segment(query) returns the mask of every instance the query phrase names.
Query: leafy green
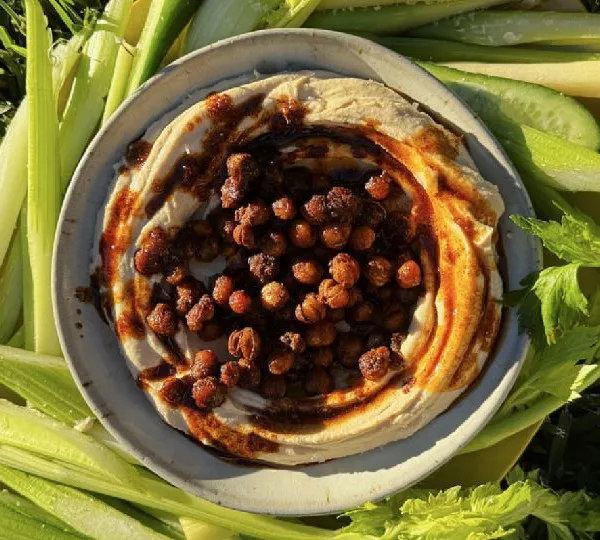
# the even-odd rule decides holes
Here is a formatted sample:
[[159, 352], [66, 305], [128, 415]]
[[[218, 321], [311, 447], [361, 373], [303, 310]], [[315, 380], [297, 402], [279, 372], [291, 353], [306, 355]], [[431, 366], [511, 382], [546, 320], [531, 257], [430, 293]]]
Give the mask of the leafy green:
[[596, 267], [600, 266], [600, 227], [581, 212], [564, 214], [560, 223], [555, 221], [543, 221], [538, 219], [515, 216], [510, 217], [519, 227], [537, 236], [542, 240], [544, 247], [562, 259], [567, 261], [585, 266]]
[[428, 490], [411, 490], [389, 498], [380, 504], [369, 503], [344, 515], [352, 520], [351, 524], [340, 531], [340, 538], [344, 538], [344, 533], [354, 533], [364, 538], [390, 539], [467, 540], [480, 540], [504, 537], [522, 537], [522, 522], [529, 516], [536, 516], [552, 527], [568, 532], [572, 529], [581, 532], [594, 532], [598, 530], [597, 519], [585, 517], [596, 509], [597, 503], [582, 493], [568, 498], [561, 497], [530, 479], [515, 481], [503, 490], [499, 485], [491, 483], [469, 489], [454, 487], [444, 491]]

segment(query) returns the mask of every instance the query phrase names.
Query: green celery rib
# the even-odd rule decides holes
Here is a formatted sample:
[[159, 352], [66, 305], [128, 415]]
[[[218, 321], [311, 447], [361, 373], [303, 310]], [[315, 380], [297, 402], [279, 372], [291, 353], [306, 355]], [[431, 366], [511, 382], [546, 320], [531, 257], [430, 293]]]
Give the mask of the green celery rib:
[[22, 281], [23, 275], [21, 250], [20, 231], [17, 230], [13, 236], [6, 260], [0, 269], [0, 344], [6, 343], [13, 335], [16, 330], [17, 325], [22, 312], [22, 296], [23, 292]]
[[0, 444], [9, 444], [38, 454], [48, 459], [56, 459], [93, 472], [104, 475], [112, 481], [135, 482], [139, 475], [136, 468], [126, 462], [113, 452], [91, 437], [53, 419], [35, 410], [16, 405], [6, 400], [0, 400]]
[[128, 83], [126, 95], [130, 95], [142, 84], [155, 73], [170, 47], [189, 21], [200, 5], [200, 0], [152, 0], [149, 12], [136, 49], [136, 55], [133, 62], [132, 71]]
[[134, 53], [123, 41], [119, 47], [113, 74], [105, 104], [104, 111], [102, 116], [101, 125], [105, 124], [122, 102], [125, 96], [127, 84], [134, 56]]
[[27, 143], [28, 117], [27, 100], [23, 100], [9, 126], [4, 138], [0, 144], [0, 204], [0, 267], [3, 262], [8, 251], [11, 240], [27, 190]]
[[261, 26], [268, 28], [292, 28], [302, 26], [319, 4], [321, 0], [288, 0], [281, 3], [279, 8], [270, 13], [267, 12], [263, 18]]
[[280, 0], [270, 0], [266, 2], [258, 2], [254, 0], [204, 0], [193, 18], [186, 36], [186, 40], [184, 49], [186, 53], [196, 50], [219, 40], [255, 30], [259, 27], [265, 8], [269, 9], [280, 4]]
[[[51, 527], [51, 531], [54, 535], [58, 531], [66, 533], [68, 538], [81, 538], [83, 537], [61, 520], [49, 513], [27, 499], [3, 488], [0, 492], [0, 508], [10, 509], [18, 519], [24, 518], [32, 520], [36, 524], [37, 532], [41, 532], [41, 528], [45, 529]], [[5, 526], [5, 522], [0, 521]], [[43, 523], [44, 527], [40, 527]]]
[[410, 5], [421, 3], [431, 4], [436, 3], [448, 3], [454, 0], [322, 0], [317, 9], [321, 11], [326, 10], [372, 7], [403, 4]]
[[106, 7], [85, 47], [77, 69], [59, 128], [61, 165], [61, 191], [65, 191], [80, 158], [98, 126], [105, 107], [105, 102], [110, 86], [119, 47], [132, 5], [132, 0], [111, 0]]
[[494, 10], [469, 13], [448, 18], [411, 31], [409, 35], [417, 37], [448, 40], [487, 46], [497, 46], [514, 45], [552, 40], [571, 40], [600, 39], [600, 23], [597, 15], [589, 13], [571, 13], [540, 11], [531, 11]]
[[16, 348], [22, 348], [24, 345], [24, 329], [22, 325], [15, 333], [7, 343], [7, 347], [8, 346]]
[[[91, 472], [39, 457], [32, 453], [0, 443], [0, 463], [43, 478], [93, 492], [100, 493], [171, 513], [200, 520], [252, 537], [267, 540], [315, 540], [335, 538], [336, 532], [318, 528], [279, 520], [273, 517], [242, 512], [225, 508], [191, 495], [149, 475], [141, 475], [136, 483], [119, 482]], [[344, 540], [361, 540], [362, 536], [345, 537]]]
[[477, 113], [490, 129], [494, 130], [494, 126], [497, 122], [509, 119], [518, 124], [525, 124], [536, 129], [564, 138], [574, 143], [592, 149], [597, 149], [600, 145], [600, 128], [595, 119], [587, 109], [574, 99], [551, 89], [535, 84], [508, 79], [471, 73], [426, 62], [418, 62], [420, 66], [427, 70], [462, 98]]
[[355, 33], [393, 34], [427, 24], [445, 17], [505, 3], [507, 0], [455, 0], [451, 2], [430, 4], [422, 3], [411, 5], [400, 5], [386, 6], [379, 8], [369, 8], [337, 11], [333, 10], [316, 12], [309, 17], [305, 24], [306, 27], [320, 28]]
[[204, 540], [208, 538], [212, 540], [238, 540], [240, 537], [235, 532], [221, 528], [205, 522], [187, 518], [181, 518], [181, 522], [185, 535], [186, 540]]
[[77, 533], [67, 532], [61, 528], [50, 525], [45, 521], [29, 515], [20, 513], [16, 506], [10, 507], [0, 504], [0, 522], [2, 526], [0, 533], [0, 538], [7, 540], [75, 540], [85, 538]]
[[491, 47], [453, 42], [444, 40], [404, 37], [393, 37], [383, 36], [372, 38], [377, 42], [397, 52], [420, 60], [438, 62], [472, 62], [495, 63], [550, 63], [600, 60], [600, 55], [595, 53], [558, 51], [515, 47]]
[[37, 409], [59, 421], [71, 426], [93, 416], [79, 392], [63, 359], [58, 357], [43, 355], [7, 346], [0, 346], [0, 383], [8, 387], [21, 396]]
[[32, 278], [33, 302], [32, 322], [33, 330], [33, 346], [36, 351], [51, 354], [60, 354], [60, 347], [54, 323], [51, 296], [51, 263], [54, 235], [60, 207], [60, 172], [58, 140], [58, 122], [52, 83], [52, 74], [49, 56], [50, 42], [43, 12], [38, 0], [25, 0], [27, 27], [27, 75], [26, 84], [28, 100], [27, 219], [27, 235], [29, 251], [29, 260]]
[[97, 540], [129, 540], [133, 539], [148, 540], [167, 540], [169, 538], [145, 526], [140, 522], [97, 498], [71, 487], [55, 484], [48, 481], [5, 466], [0, 466], [0, 480], [14, 490], [85, 536]]

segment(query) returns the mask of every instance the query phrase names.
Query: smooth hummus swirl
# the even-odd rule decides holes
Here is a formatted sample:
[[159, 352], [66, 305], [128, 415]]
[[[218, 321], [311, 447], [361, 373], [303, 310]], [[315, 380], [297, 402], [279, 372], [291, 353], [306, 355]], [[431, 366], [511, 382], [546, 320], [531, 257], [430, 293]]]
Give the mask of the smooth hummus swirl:
[[[174, 117], [170, 114], [152, 126], [118, 166], [115, 182], [98, 227], [100, 283], [116, 333], [131, 371], [165, 422], [204, 443], [238, 457], [285, 465], [317, 462], [361, 452], [410, 436], [445, 410], [477, 377], [491, 351], [500, 325], [502, 284], [497, 267], [497, 222], [505, 207], [496, 187], [481, 177], [460, 140], [396, 92], [379, 83], [329, 74], [300, 72], [274, 76], [210, 95]], [[204, 343], [182, 324], [169, 343], [155, 335], [145, 324], [158, 276], [145, 277], [134, 270], [134, 254], [151, 230], [160, 227], [174, 237], [189, 220], [215, 206], [214, 185], [232, 148], [248, 147], [265, 138], [309, 167], [332, 158], [386, 171], [408, 196], [410, 223], [419, 246], [424, 292], [418, 300], [401, 352], [406, 362], [375, 382], [367, 380], [317, 397], [268, 399], [251, 390], [231, 388], [223, 404], [207, 412], [185, 405], [169, 406], [159, 392], [166, 378], [187, 378], [191, 359]], [[219, 259], [191, 269], [196, 279], [205, 279], [219, 270]], [[316, 138], [328, 146], [324, 156], [302, 155], [305, 143]], [[227, 355], [225, 345], [218, 344], [219, 353]]]

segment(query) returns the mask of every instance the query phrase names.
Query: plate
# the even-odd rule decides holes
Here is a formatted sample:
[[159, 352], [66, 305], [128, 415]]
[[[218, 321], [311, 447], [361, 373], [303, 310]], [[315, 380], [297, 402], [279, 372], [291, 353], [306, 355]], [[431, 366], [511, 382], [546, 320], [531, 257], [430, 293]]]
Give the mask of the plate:
[[516, 289], [523, 278], [541, 265], [538, 243], [511, 223], [508, 214], [533, 215], [530, 203], [519, 177], [496, 141], [465, 104], [429, 74], [405, 58], [362, 38], [334, 32], [308, 29], [262, 31], [231, 38], [195, 52], [168, 66], [124, 103], [87, 149], [69, 188], [58, 225], [53, 268], [53, 298], [60, 339], [65, 357], [87, 402], [106, 428], [143, 464], [174, 485], [219, 504], [247, 511], [285, 515], [302, 515], [332, 513], [385, 496], [419, 482], [453, 456], [477, 434], [495, 412], [514, 383], [528, 346], [528, 337], [519, 334], [516, 312], [506, 309], [494, 356], [475, 385], [451, 408], [408, 439], [391, 443], [375, 450], [324, 463], [290, 469], [245, 465], [220, 459], [162, 422], [131, 377], [112, 331], [100, 319], [93, 307], [76, 299], [76, 288], [88, 285], [96, 216], [104, 202], [114, 173], [113, 166], [123, 154], [128, 143], [140, 136], [155, 119], [174, 109], [193, 93], [195, 98], [202, 96], [202, 89], [237, 76], [321, 68], [344, 75], [381, 81], [443, 117], [444, 121], [462, 134], [473, 158], [484, 177], [498, 186], [508, 208], [500, 223], [503, 250], [508, 254], [504, 277], [506, 289]]

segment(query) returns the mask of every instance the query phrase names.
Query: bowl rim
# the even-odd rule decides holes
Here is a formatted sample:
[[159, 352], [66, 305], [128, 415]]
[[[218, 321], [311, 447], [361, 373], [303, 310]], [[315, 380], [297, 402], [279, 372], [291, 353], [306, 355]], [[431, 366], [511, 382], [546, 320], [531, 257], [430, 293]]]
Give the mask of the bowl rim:
[[[102, 390], [98, 390], [98, 381], [90, 381], [85, 359], [74, 352], [79, 349], [78, 336], [72, 325], [73, 303], [69, 296], [74, 286], [64, 274], [70, 272], [66, 246], [80, 231], [71, 218], [71, 208], [83, 202], [76, 200], [94, 185], [94, 180], [86, 175], [91, 163], [105, 161], [103, 168], [107, 168], [108, 156], [99, 154], [112, 132], [116, 131], [125, 114], [139, 108], [143, 98], [155, 93], [157, 98], [176, 74], [190, 69], [203, 58], [219, 50], [250, 51], [258, 43], [272, 47], [293, 38], [324, 43], [332, 48], [343, 46], [371, 58], [384, 57], [422, 81], [473, 122], [477, 129], [477, 142], [487, 151], [493, 151], [496, 164], [503, 168], [503, 173], [512, 183], [520, 214], [534, 215], [530, 200], [516, 171], [499, 144], [468, 106], [435, 78], [405, 57], [361, 37], [326, 30], [304, 29], [273, 29], [248, 33], [223, 40], [188, 54], [161, 71], [125, 100], [89, 145], [76, 170], [65, 197], [57, 227], [53, 260], [52, 292], [54, 312], [60, 342], [66, 360], [80, 390], [91, 409], [108, 431], [139, 461], [171, 484], [216, 503], [246, 511], [284, 515], [314, 515], [338, 512], [370, 500], [378, 499], [414, 484], [448, 461], [483, 428], [502, 403], [515, 381], [529, 346], [529, 336], [518, 333], [516, 315], [512, 310], [503, 314], [503, 327], [510, 327], [502, 348], [509, 342], [514, 358], [493, 391], [474, 412], [480, 415], [476, 423], [466, 417], [455, 432], [442, 439], [431, 464], [418, 473], [411, 471], [408, 479], [397, 478], [395, 482], [381, 481], [381, 474], [388, 473], [389, 468], [358, 470], [346, 470], [337, 464], [349, 458], [341, 458], [322, 464], [290, 469], [268, 469], [278, 473], [277, 486], [264, 487], [265, 478], [276, 479], [274, 475], [260, 476], [257, 485], [246, 483], [246, 494], [234, 493], [231, 478], [207, 481], [201, 478], [191, 479], [177, 470], [174, 460], [156, 446], [141, 443], [134, 409], [117, 414], [108, 407], [105, 395], [110, 381], [101, 381]], [[539, 270], [541, 263], [539, 243], [531, 237], [518, 238], [526, 250], [520, 263], [530, 271]], [[329, 479], [329, 484], [313, 482], [318, 490], [326, 489], [327, 493], [315, 503], [297, 496], [298, 486], [310, 485], [313, 478]], [[336, 496], [328, 493], [333, 481], [356, 481], [359, 475], [364, 475], [365, 487], [359, 492], [334, 489]], [[352, 457], [353, 462], [383, 449], [389, 453], [399, 443], [408, 441], [440, 420], [444, 412], [413, 436]], [[180, 93], [169, 106], [162, 104], [158, 118], [180, 103], [187, 95]], [[173, 438], [182, 436], [159, 418], [148, 400], [142, 396], [154, 413], [155, 421], [171, 431]], [[221, 460], [222, 467], [237, 467], [244, 481], [263, 468], [258, 467], [251, 473]], [[143, 133], [153, 120], [144, 117], [137, 131]], [[331, 472], [317, 475], [310, 473], [327, 463]], [[207, 82], [187, 88], [188, 92], [211, 85]], [[309, 481], [305, 484], [291, 473], [302, 473]], [[520, 235], [519, 230], [506, 223], [514, 235]], [[437, 439], [427, 452], [433, 452], [438, 444]], [[498, 354], [497, 350], [487, 363], [492, 364]], [[203, 459], [212, 454], [202, 449]], [[291, 487], [284, 486], [286, 473]], [[282, 496], [290, 488], [295, 494]], [[452, 442], [451, 448], [446, 448], [446, 439]], [[169, 445], [162, 439], [157, 445]]]

